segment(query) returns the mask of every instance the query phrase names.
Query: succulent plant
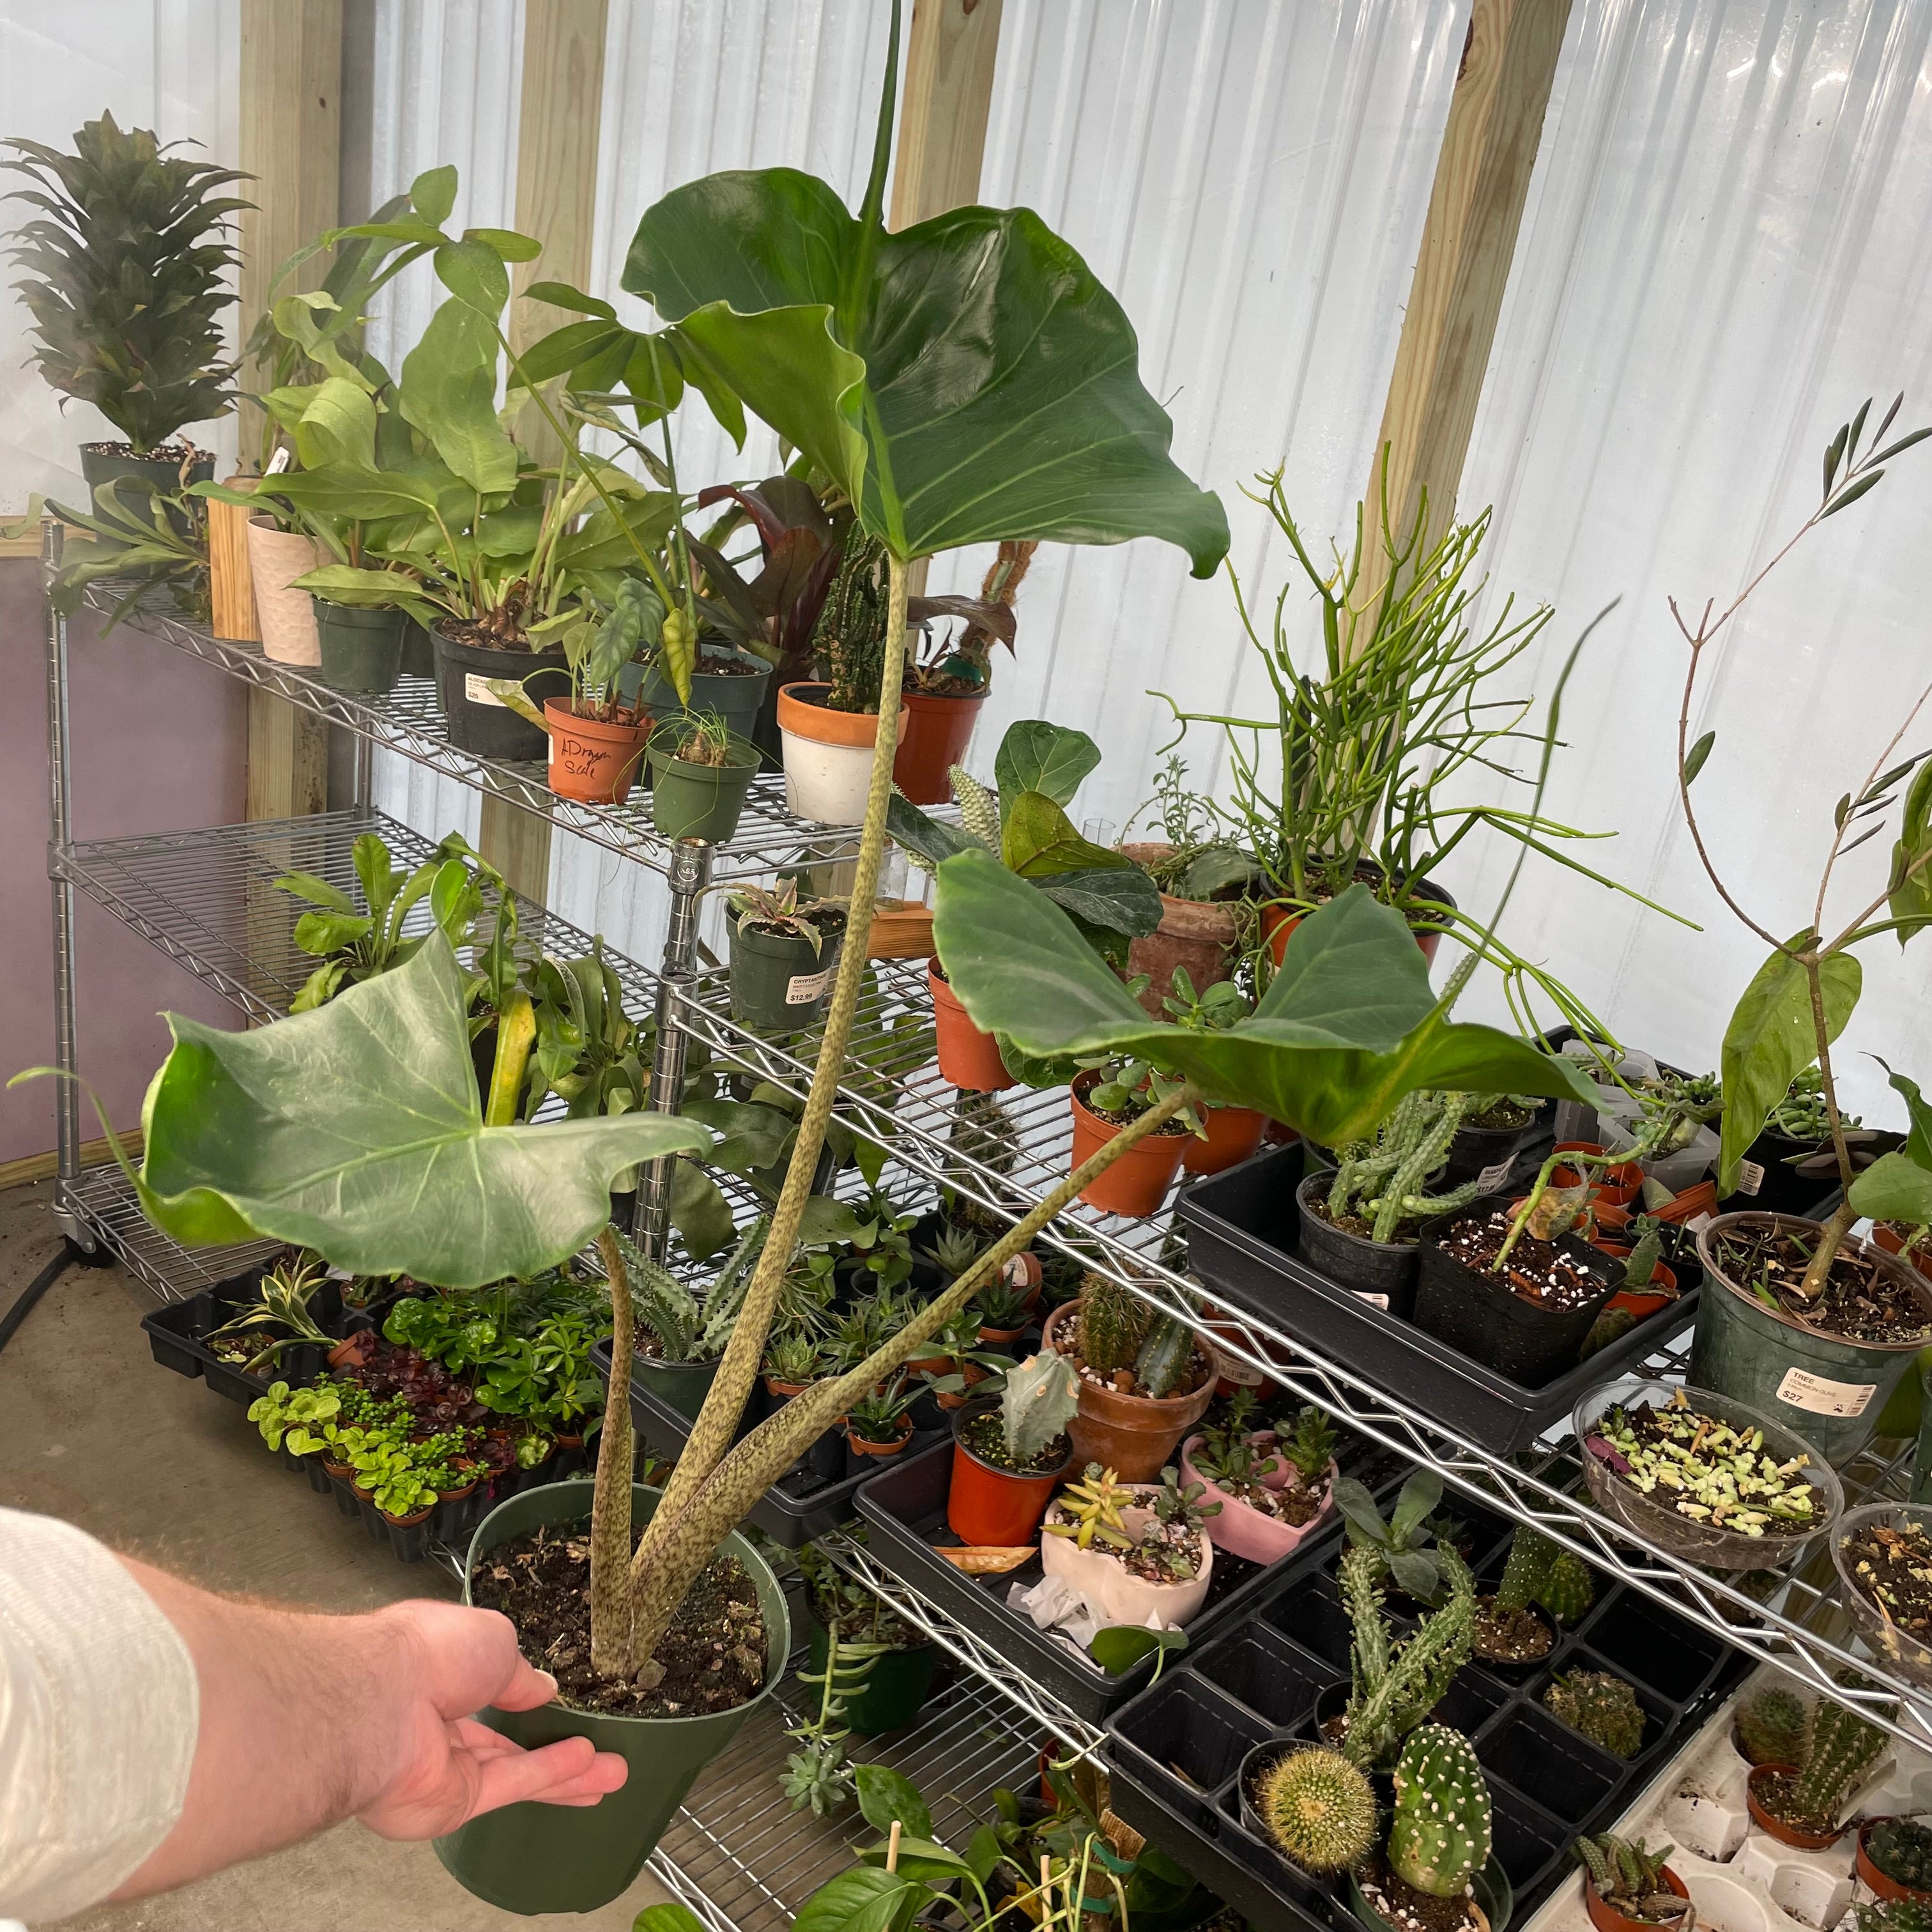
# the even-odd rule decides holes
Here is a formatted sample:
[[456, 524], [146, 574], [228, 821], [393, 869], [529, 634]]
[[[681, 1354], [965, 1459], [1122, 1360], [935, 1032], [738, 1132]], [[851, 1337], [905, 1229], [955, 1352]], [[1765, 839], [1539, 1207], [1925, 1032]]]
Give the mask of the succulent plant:
[[1072, 1539], [1081, 1550], [1088, 1549], [1096, 1541], [1120, 1550], [1132, 1549], [1133, 1540], [1126, 1534], [1121, 1512], [1136, 1500], [1131, 1487], [1118, 1482], [1113, 1471], [1089, 1462], [1080, 1481], [1070, 1484], [1054, 1501], [1054, 1508], [1064, 1510], [1071, 1520], [1047, 1522], [1043, 1527], [1048, 1534]]
[[1626, 1306], [1606, 1306], [1594, 1320], [1578, 1352], [1578, 1360], [1586, 1360], [1622, 1338], [1637, 1325], [1639, 1317]]
[[[1864, 1780], [1886, 1744], [1886, 1733], [1852, 1709], [1829, 1698], [1821, 1698], [1811, 1710], [1803, 1733], [1798, 1772], [1790, 1792], [1793, 1810], [1798, 1816], [1837, 1822], [1856, 1786]], [[1866, 1682], [1853, 1673], [1841, 1673], [1840, 1681], [1849, 1688], [1863, 1688]]]
[[1316, 1874], [1340, 1872], [1363, 1860], [1373, 1847], [1377, 1821], [1375, 1796], [1365, 1774], [1340, 1752], [1320, 1747], [1298, 1749], [1277, 1760], [1260, 1781], [1256, 1793], [1258, 1810], [1272, 1838], [1287, 1856], [1304, 1869]]
[[1805, 1706], [1797, 1694], [1784, 1684], [1767, 1684], [1739, 1708], [1736, 1721], [1744, 1756], [1754, 1765], [1768, 1763], [1796, 1763], [1802, 1751], [1806, 1718]]
[[1371, 1769], [1393, 1759], [1403, 1738], [1424, 1720], [1446, 1694], [1452, 1678], [1470, 1655], [1474, 1622], [1474, 1585], [1467, 1566], [1453, 1550], [1437, 1552], [1448, 1593], [1442, 1606], [1430, 1612], [1412, 1636], [1391, 1645], [1382, 1609], [1380, 1552], [1372, 1546], [1355, 1544], [1345, 1552], [1340, 1566], [1341, 1592], [1352, 1624], [1352, 1683], [1342, 1750], [1358, 1766]]
[[1606, 1672], [1579, 1670], [1556, 1675], [1544, 1693], [1544, 1702], [1557, 1717], [1615, 1755], [1626, 1759], [1634, 1757], [1642, 1746], [1646, 1716], [1631, 1684]]
[[1136, 1366], [1142, 1347], [1154, 1323], [1154, 1310], [1122, 1284], [1102, 1277], [1089, 1276], [1085, 1284], [1077, 1318], [1076, 1343], [1082, 1360], [1098, 1374], [1108, 1377]]
[[1497, 1610], [1507, 1612], [1523, 1610], [1540, 1595], [1558, 1548], [1539, 1532], [1525, 1524], [1518, 1526], [1512, 1538], [1502, 1576], [1493, 1597]]
[[1388, 1862], [1398, 1875], [1415, 1889], [1442, 1898], [1460, 1894], [1491, 1853], [1492, 1816], [1490, 1793], [1473, 1746], [1464, 1736], [1444, 1726], [1430, 1724], [1414, 1730], [1406, 1742], [1394, 1774], [1395, 1802], [1387, 1846]]
[[1039, 1455], [1066, 1431], [1078, 1408], [1078, 1378], [1066, 1358], [1054, 1350], [1044, 1350], [1006, 1373], [1001, 1397], [1002, 1430], [1007, 1453], [1016, 1464], [1023, 1464]]
[[1594, 1603], [1594, 1588], [1589, 1570], [1581, 1558], [1567, 1550], [1557, 1552], [1534, 1600], [1562, 1624], [1567, 1626], [1576, 1624]]
[[1151, 1398], [1164, 1399], [1176, 1393], [1182, 1377], [1193, 1358], [1196, 1345], [1193, 1332], [1176, 1316], [1164, 1313], [1156, 1315], [1141, 1345], [1135, 1360], [1136, 1382]]
[[1866, 1835], [1865, 1848], [1868, 1856], [1882, 1873], [1898, 1883], [1918, 1891], [1932, 1891], [1932, 1829], [1910, 1818], [1888, 1817], [1874, 1822]]
[[1932, 1932], [1932, 1905], [1914, 1898], [1890, 1901], [1875, 1901], [1857, 1907], [1856, 1932]]
[[1676, 1847], [1668, 1844], [1652, 1852], [1642, 1838], [1628, 1840], [1612, 1832], [1595, 1837], [1582, 1836], [1570, 1847], [1582, 1864], [1600, 1899], [1624, 1916], [1655, 1923], [1670, 1923], [1683, 1918], [1689, 1908], [1688, 1900], [1671, 1891], [1664, 1875], [1666, 1862]]
[[1318, 1484], [1335, 1456], [1339, 1438], [1327, 1414], [1311, 1404], [1299, 1411], [1292, 1433], [1278, 1444], [1306, 1486]]
[[1385, 1244], [1396, 1240], [1398, 1227], [1454, 1210], [1472, 1202], [1480, 1190], [1474, 1180], [1436, 1196], [1426, 1192], [1426, 1183], [1442, 1168], [1465, 1114], [1481, 1100], [1479, 1095], [1419, 1090], [1406, 1096], [1377, 1130], [1373, 1141], [1354, 1143], [1336, 1149], [1339, 1162], [1326, 1202], [1332, 1218], [1351, 1215], [1370, 1221], [1372, 1239]]

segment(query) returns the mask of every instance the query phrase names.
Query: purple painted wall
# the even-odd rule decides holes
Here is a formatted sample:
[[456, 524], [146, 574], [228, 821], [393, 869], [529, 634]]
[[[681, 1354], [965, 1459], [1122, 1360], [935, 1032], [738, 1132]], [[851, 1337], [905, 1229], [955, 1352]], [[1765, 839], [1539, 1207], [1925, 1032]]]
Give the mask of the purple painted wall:
[[[70, 706], [75, 836], [95, 838], [237, 822], [244, 816], [248, 694], [240, 683], [125, 628], [103, 638], [96, 620], [77, 617], [70, 627]], [[44, 869], [49, 805], [39, 565], [31, 560], [0, 559], [0, 975], [9, 1019], [0, 1029], [0, 1081], [21, 1067], [53, 1059], [52, 896]], [[167, 1050], [167, 1031], [156, 1015], [170, 1008], [224, 1027], [239, 1024], [236, 1010], [77, 893], [79, 1066], [106, 1102], [116, 1128], [137, 1126], [146, 1085]], [[0, 1162], [44, 1153], [54, 1146], [53, 1082], [38, 1082], [0, 1094]], [[83, 1106], [83, 1138], [100, 1133], [91, 1108]]]

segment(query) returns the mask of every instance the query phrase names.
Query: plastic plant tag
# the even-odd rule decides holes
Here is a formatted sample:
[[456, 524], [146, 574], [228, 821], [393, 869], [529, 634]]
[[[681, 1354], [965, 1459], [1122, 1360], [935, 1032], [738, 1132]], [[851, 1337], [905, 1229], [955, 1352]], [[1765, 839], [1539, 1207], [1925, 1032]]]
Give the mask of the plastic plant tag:
[[1502, 1186], [1515, 1162], [1513, 1156], [1493, 1163], [1483, 1169], [1476, 1178], [1478, 1192], [1486, 1195], [1494, 1192]]
[[491, 680], [478, 674], [471, 672], [465, 674], [464, 694], [468, 702], [480, 706], [507, 709], [502, 700], [490, 688]]
[[1765, 1177], [1765, 1169], [1762, 1164], [1748, 1160], [1741, 1162], [1736, 1192], [1754, 1198], [1760, 1192]]
[[812, 975], [793, 975], [788, 981], [784, 1002], [789, 1005], [802, 1005], [814, 1003], [823, 995], [832, 980], [834, 969], [829, 967]]
[[1863, 1414], [1878, 1389], [1876, 1384], [1850, 1384], [1830, 1380], [1795, 1366], [1787, 1370], [1778, 1386], [1777, 1394], [1780, 1401], [1814, 1414], [1844, 1418], [1856, 1418]]

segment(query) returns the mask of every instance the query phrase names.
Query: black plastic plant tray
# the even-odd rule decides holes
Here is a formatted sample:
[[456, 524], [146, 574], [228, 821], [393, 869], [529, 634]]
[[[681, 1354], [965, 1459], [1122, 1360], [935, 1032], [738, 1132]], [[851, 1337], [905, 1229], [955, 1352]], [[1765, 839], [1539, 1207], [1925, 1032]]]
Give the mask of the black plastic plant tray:
[[[1562, 1634], [1546, 1664], [1520, 1685], [1508, 1684], [1474, 1660], [1460, 1672], [1438, 1714], [1472, 1737], [1495, 1798], [1496, 1850], [1511, 1880], [1516, 1921], [1526, 1919], [1563, 1879], [1573, 1838], [1612, 1822], [1632, 1795], [1702, 1722], [1749, 1665], [1716, 1639], [1634, 1592], [1598, 1579], [1602, 1596], [1574, 1630]], [[1306, 1928], [1350, 1923], [1345, 1894], [1310, 1880], [1241, 1823], [1238, 1776], [1245, 1753], [1263, 1741], [1313, 1736], [1316, 1697], [1348, 1681], [1346, 1628], [1334, 1575], [1334, 1545], [1290, 1564], [1299, 1572], [1247, 1623], [1171, 1660], [1160, 1680], [1108, 1718], [1114, 1810], [1260, 1928]], [[1642, 1747], [1630, 1760], [1617, 1759], [1558, 1720], [1540, 1702], [1552, 1675], [1573, 1669], [1609, 1669], [1633, 1684], [1648, 1718]], [[1485, 1576], [1497, 1569], [1504, 1545], [1478, 1553]]]
[[1328, 1280], [1300, 1258], [1295, 1190], [1302, 1174], [1301, 1150], [1295, 1144], [1268, 1152], [1184, 1190], [1177, 1208], [1186, 1231], [1190, 1267], [1208, 1285], [1213, 1298], [1258, 1316], [1497, 1456], [1526, 1448], [1552, 1424], [1568, 1418], [1586, 1390], [1616, 1379], [1657, 1350], [1694, 1319], [1698, 1298], [1695, 1287], [1622, 1339], [1538, 1389], [1522, 1387]]
[[[287, 1352], [272, 1374], [251, 1374], [221, 1359], [206, 1345], [206, 1336], [230, 1318], [240, 1304], [252, 1300], [266, 1266], [262, 1264], [176, 1302], [145, 1314], [141, 1323], [155, 1362], [185, 1376], [202, 1377], [215, 1394], [248, 1405], [262, 1394], [273, 1379], [304, 1382], [320, 1371], [320, 1351], [311, 1346]], [[339, 1291], [332, 1282], [320, 1289], [312, 1307], [320, 1324], [330, 1333], [338, 1332], [341, 1313]]]
[[[764, 1493], [748, 1513], [750, 1520], [784, 1547], [796, 1548], [854, 1519], [856, 1492], [877, 1472], [870, 1468], [830, 1482], [822, 1480], [801, 1462]], [[654, 1453], [668, 1459], [681, 1455], [690, 1433], [691, 1419], [662, 1401], [633, 1377], [631, 1390], [632, 1412], [637, 1431]], [[950, 1432], [916, 1431], [908, 1448], [887, 1462], [888, 1469], [908, 1462], [928, 1448], [950, 1440]], [[740, 1437], [759, 1420], [763, 1391], [756, 1390], [736, 1432]], [[598, 1372], [608, 1378], [610, 1356], [608, 1343], [594, 1347], [592, 1358]]]

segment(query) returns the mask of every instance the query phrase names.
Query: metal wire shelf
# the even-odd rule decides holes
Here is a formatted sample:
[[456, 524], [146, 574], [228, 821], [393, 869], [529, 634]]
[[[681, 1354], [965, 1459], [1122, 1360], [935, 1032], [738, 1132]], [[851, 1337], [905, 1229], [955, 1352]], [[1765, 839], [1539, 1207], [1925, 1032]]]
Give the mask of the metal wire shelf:
[[[260, 644], [216, 638], [203, 623], [174, 608], [164, 593], [137, 596], [121, 620], [122, 626], [162, 641], [251, 686], [272, 692], [301, 709], [446, 777], [493, 796], [668, 878], [674, 848], [654, 827], [647, 800], [640, 796], [622, 806], [588, 804], [561, 799], [549, 790], [542, 762], [506, 762], [460, 750], [449, 742], [434, 680], [404, 676], [388, 694], [340, 692], [322, 682], [316, 670], [268, 658]], [[712, 878], [720, 880], [758, 875], [788, 860], [838, 860], [856, 851], [856, 832], [811, 824], [788, 810], [782, 776], [769, 772], [755, 778], [736, 834], [712, 849]], [[126, 587], [109, 582], [88, 586], [86, 607], [104, 616], [116, 610]]]
[[[1568, 1422], [1552, 1426], [1530, 1451], [1513, 1460], [1494, 1455], [1312, 1351], [1282, 1328], [1236, 1309], [1202, 1312], [1200, 1284], [1189, 1275], [1168, 1208], [1143, 1220], [1114, 1216], [1076, 1202], [1047, 1226], [1046, 1239], [1208, 1336], [1219, 1348], [1406, 1459], [1435, 1467], [1447, 1482], [1517, 1520], [1532, 1523], [1596, 1566], [1820, 1693], [1854, 1703], [1910, 1743], [1932, 1742], [1932, 1710], [1926, 1696], [1847, 1648], [1849, 1626], [1835, 1603], [1832, 1567], [1821, 1544], [1796, 1574], [1774, 1580], [1761, 1600], [1724, 1576], [1691, 1567], [1600, 1515], [1586, 1497], [1570, 1493], [1577, 1480]], [[922, 974], [916, 965], [878, 962], [853, 1036], [841, 1108], [854, 1126], [880, 1138], [898, 1164], [1007, 1217], [1022, 1214], [1070, 1171], [1072, 1127], [1066, 1089], [1017, 1090], [996, 1096], [963, 1095], [940, 1078], [921, 1018], [930, 1006]], [[800, 1094], [809, 1082], [818, 1036], [759, 1036], [730, 1021], [727, 980], [714, 972], [672, 993], [674, 1018], [725, 1060]], [[1911, 1458], [1910, 1445], [1895, 1454], [1868, 1451], [1841, 1473], [1850, 1503], [1904, 1495]], [[1646, 1372], [1683, 1379], [1690, 1338], [1683, 1328], [1661, 1334]], [[1843, 1670], [1862, 1672], [1876, 1688], [1850, 1690], [1835, 1679]]]

